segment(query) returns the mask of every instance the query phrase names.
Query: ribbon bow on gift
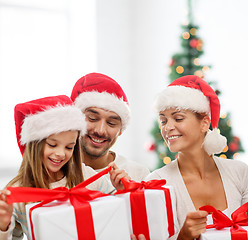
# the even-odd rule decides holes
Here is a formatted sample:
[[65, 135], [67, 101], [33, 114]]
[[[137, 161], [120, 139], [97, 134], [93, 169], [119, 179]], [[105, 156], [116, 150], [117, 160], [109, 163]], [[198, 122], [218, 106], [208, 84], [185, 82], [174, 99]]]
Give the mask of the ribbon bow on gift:
[[214, 207], [207, 205], [199, 208], [199, 210], [203, 210], [212, 213], [213, 223], [214, 224], [207, 225], [207, 229], [211, 228], [215, 228], [219, 230], [220, 230], [226, 227], [230, 227], [231, 234], [232, 240], [247, 240], [247, 231], [240, 226], [248, 226], [248, 214], [247, 216], [248, 208], [248, 203], [246, 203], [240, 207], [231, 214], [231, 219], [219, 210], [216, 210]]
[[174, 221], [172, 208], [171, 197], [169, 189], [163, 187], [166, 183], [165, 179], [158, 180], [154, 180], [138, 182], [133, 181], [126, 178], [122, 178], [121, 180], [124, 186], [124, 190], [119, 190], [115, 193], [116, 195], [130, 192], [130, 202], [132, 222], [133, 232], [137, 237], [140, 233], [144, 234], [147, 240], [150, 240], [149, 228], [148, 223], [147, 217], [146, 204], [144, 190], [151, 189], [156, 190], [160, 190], [164, 191], [165, 200], [166, 204], [167, 217], [168, 221], [168, 228], [169, 236], [174, 235]]
[[115, 193], [118, 194], [120, 194], [130, 192], [138, 191], [142, 191], [146, 189], [154, 189], [161, 190], [166, 189], [161, 186], [164, 186], [166, 184], [166, 180], [165, 179], [157, 180], [152, 180], [145, 182], [146, 181], [137, 182], [130, 180], [126, 178], [122, 178], [121, 180], [123, 184], [124, 188], [125, 189], [119, 190]]
[[[27, 187], [6, 187], [11, 193], [7, 198], [7, 202], [8, 204], [20, 202], [32, 202], [43, 201], [30, 208], [29, 213], [30, 223], [31, 227], [32, 239], [35, 240], [32, 218], [31, 217], [32, 211], [37, 208], [49, 203], [55, 200], [61, 201], [65, 201], [69, 200], [71, 204], [74, 208], [77, 227], [78, 239], [93, 239], [92, 236], [95, 236], [91, 208], [89, 202], [94, 199], [109, 195], [98, 191], [93, 191], [86, 188], [85, 187], [99, 178], [110, 171], [112, 167], [110, 167], [98, 173], [74, 187], [70, 189], [64, 187], [60, 187], [52, 189], [35, 188]], [[78, 225], [80, 222], [85, 224]]]

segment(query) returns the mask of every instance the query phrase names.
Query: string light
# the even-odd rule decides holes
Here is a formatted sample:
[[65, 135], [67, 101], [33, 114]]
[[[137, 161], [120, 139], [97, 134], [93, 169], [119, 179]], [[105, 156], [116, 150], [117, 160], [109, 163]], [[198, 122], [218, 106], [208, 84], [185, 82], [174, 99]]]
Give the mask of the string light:
[[203, 72], [200, 70], [198, 70], [194, 72], [194, 76], [195, 75], [202, 78], [203, 76]]
[[199, 66], [200, 64], [199, 58], [195, 58], [193, 62], [196, 66]]
[[182, 36], [183, 36], [184, 40], [185, 38], [186, 40], [190, 38], [190, 34], [188, 32], [184, 32]]
[[182, 74], [184, 72], [184, 68], [182, 66], [178, 66], [176, 69], [176, 71], [178, 74]]
[[192, 35], [196, 35], [197, 29], [195, 28], [191, 28], [190, 31], [191, 36]]
[[235, 153], [234, 155], [233, 153], [233, 158], [235, 159], [239, 157], [239, 153]]
[[163, 160], [164, 164], [169, 164], [171, 162], [171, 158], [169, 157], [164, 157]]
[[223, 150], [222, 152], [227, 152], [228, 150], [228, 146], [226, 146]]
[[209, 67], [208, 66], [204, 66], [202, 69], [203, 72], [205, 72], [209, 70]]
[[220, 118], [224, 119], [228, 116], [227, 115], [226, 113], [222, 113], [220, 117]]

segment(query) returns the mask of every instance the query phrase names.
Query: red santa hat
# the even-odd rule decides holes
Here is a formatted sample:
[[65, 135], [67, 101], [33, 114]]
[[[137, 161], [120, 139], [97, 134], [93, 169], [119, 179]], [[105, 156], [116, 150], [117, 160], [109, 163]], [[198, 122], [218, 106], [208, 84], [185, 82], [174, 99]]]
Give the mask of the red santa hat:
[[77, 81], [74, 86], [71, 95], [71, 99], [74, 101], [75, 105], [83, 111], [89, 107], [96, 107], [115, 112], [115, 113], [119, 115], [122, 121], [122, 130], [126, 129], [130, 119], [130, 113], [129, 104], [126, 95], [121, 87], [116, 81], [109, 77], [105, 75], [98, 73], [91, 73], [84, 76]]
[[219, 118], [220, 114], [220, 103], [218, 98], [215, 92], [208, 84], [208, 83], [197, 76], [193, 75], [188, 75], [177, 79], [167, 86], [167, 88], [160, 93], [157, 98], [155, 102], [155, 109], [159, 112], [171, 108], [177, 108], [189, 110], [200, 113], [205, 113], [210, 114], [213, 131], [208, 131], [204, 140], [203, 146], [205, 150], [209, 155], [221, 153], [227, 144], [227, 141], [225, 137], [219, 134], [218, 127]]
[[22, 154], [23, 154], [26, 144], [33, 141], [40, 141], [50, 136], [50, 135], [59, 133], [65, 131], [73, 130], [77, 130], [81, 132], [81, 134], [85, 134], [86, 130], [86, 123], [85, 118], [82, 112], [77, 108], [69, 97], [64, 95], [55, 96], [47, 97], [23, 103], [17, 104], [15, 107], [15, 113], [14, 115], [15, 119], [16, 133], [18, 144]]

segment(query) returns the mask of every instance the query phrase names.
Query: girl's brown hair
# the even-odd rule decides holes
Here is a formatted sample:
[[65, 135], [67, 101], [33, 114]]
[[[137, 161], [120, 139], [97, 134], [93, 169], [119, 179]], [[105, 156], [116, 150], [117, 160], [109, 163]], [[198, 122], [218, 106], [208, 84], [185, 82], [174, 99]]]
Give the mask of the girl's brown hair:
[[[49, 176], [48, 172], [43, 163], [43, 157], [44, 147], [46, 139], [41, 140], [43, 141], [34, 141], [27, 144], [23, 155], [23, 159], [17, 175], [16, 177], [9, 182], [7, 186], [11, 186], [16, 184], [21, 187], [26, 187], [45, 188], [49, 189]], [[82, 182], [84, 180], [82, 170], [82, 161], [83, 155], [81, 151], [81, 146], [79, 137], [78, 136], [71, 159], [61, 168], [62, 171], [67, 180], [66, 187], [71, 188]]]

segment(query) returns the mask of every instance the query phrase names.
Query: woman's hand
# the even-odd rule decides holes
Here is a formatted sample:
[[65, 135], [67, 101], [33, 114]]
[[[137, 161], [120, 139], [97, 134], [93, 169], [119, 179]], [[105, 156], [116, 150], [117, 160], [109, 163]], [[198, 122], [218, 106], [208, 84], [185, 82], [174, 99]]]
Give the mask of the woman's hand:
[[7, 200], [6, 196], [10, 195], [10, 191], [9, 191], [5, 189], [1, 191], [0, 192], [0, 230], [2, 231], [6, 231], [8, 228], [9, 224], [10, 224], [13, 211], [13, 205], [6, 202]]
[[193, 212], [189, 212], [186, 217], [184, 224], [179, 234], [177, 239], [180, 240], [192, 240], [199, 237], [201, 233], [206, 232], [207, 218], [208, 213], [205, 211], [198, 211], [200, 210]]
[[[139, 234], [138, 236], [138, 240], [146, 240], [145, 236], [143, 234]], [[137, 239], [133, 233], [131, 236], [131, 240], [137, 240]]]
[[122, 178], [125, 178], [130, 179], [130, 178], [127, 173], [123, 169], [119, 169], [115, 163], [113, 162], [112, 162], [107, 166], [111, 166], [112, 168], [109, 173], [110, 175], [110, 179], [112, 183], [113, 186], [118, 190], [124, 189], [124, 187], [121, 181]]

